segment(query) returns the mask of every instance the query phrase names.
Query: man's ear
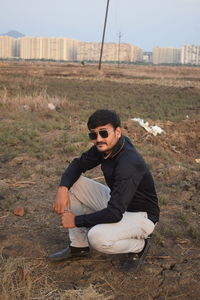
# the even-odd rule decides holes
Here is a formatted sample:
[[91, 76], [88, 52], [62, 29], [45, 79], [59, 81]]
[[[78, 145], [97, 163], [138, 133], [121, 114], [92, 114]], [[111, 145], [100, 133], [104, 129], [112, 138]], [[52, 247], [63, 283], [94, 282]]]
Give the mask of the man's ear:
[[121, 127], [117, 127], [116, 130], [116, 135], [119, 139], [121, 137], [122, 133]]

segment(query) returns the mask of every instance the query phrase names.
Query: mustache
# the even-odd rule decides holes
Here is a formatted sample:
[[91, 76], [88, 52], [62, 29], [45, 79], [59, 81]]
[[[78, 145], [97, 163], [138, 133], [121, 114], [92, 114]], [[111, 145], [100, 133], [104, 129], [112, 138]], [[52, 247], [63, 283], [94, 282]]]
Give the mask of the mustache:
[[97, 147], [99, 145], [105, 145], [103, 144], [107, 145], [107, 143], [103, 142], [98, 142], [96, 143]]

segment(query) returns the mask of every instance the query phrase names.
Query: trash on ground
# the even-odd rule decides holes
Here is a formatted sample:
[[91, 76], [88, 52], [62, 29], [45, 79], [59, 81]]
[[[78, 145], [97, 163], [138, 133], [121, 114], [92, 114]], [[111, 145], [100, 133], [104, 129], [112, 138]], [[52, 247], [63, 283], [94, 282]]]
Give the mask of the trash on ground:
[[196, 163], [200, 163], [200, 158], [196, 159], [195, 160]]
[[132, 120], [136, 122], [148, 132], [154, 135], [155, 137], [158, 134], [165, 134], [165, 131], [158, 126], [157, 125], [151, 126], [149, 126], [149, 122], [144, 122], [144, 120], [140, 118], [133, 118], [130, 120]]

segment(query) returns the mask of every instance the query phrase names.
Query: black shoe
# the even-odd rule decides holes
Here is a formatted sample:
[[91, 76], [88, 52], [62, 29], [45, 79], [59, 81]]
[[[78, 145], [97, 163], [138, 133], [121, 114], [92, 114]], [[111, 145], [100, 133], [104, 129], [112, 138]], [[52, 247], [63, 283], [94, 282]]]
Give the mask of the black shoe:
[[52, 254], [47, 257], [49, 261], [56, 262], [64, 261], [69, 259], [83, 257], [89, 256], [89, 247], [79, 248], [70, 246], [58, 252]]
[[142, 251], [136, 254], [137, 253], [130, 253], [126, 254], [126, 255], [125, 259], [123, 259], [121, 267], [121, 270], [127, 272], [132, 272], [136, 271], [143, 265], [144, 261], [145, 258], [149, 249], [150, 245], [149, 239], [145, 239], [145, 243], [144, 247]]

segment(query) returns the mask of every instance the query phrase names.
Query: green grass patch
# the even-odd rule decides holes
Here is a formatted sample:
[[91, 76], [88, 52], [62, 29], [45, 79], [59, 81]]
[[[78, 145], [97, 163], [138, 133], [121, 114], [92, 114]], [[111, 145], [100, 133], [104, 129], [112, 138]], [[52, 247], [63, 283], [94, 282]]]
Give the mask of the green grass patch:
[[182, 88], [160, 86], [155, 84], [147, 85], [114, 82], [110, 81], [69, 80], [61, 79], [49, 78], [45, 80], [45, 84], [47, 87], [47, 93], [52, 97], [66, 97], [73, 102], [79, 102], [81, 106], [82, 114], [84, 118], [90, 114], [94, 110], [98, 108], [111, 108], [117, 110], [123, 119], [131, 118], [135, 116], [139, 116], [145, 118], [169, 120], [174, 120], [183, 119], [186, 115], [199, 108], [200, 92], [196, 90], [190, 90]]

